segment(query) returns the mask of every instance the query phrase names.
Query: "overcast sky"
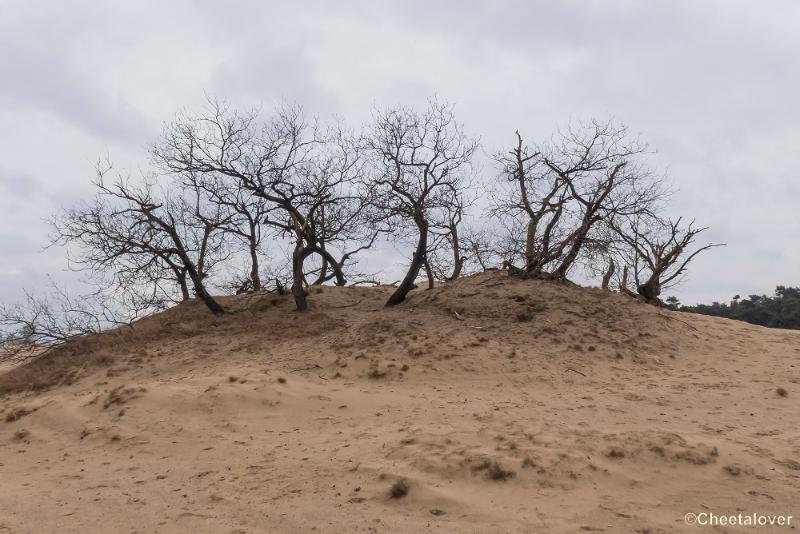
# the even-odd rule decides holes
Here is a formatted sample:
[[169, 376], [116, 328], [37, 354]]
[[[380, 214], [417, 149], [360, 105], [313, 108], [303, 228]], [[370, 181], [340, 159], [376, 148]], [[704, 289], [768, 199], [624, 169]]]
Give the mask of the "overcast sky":
[[[456, 104], [456, 113], [470, 132], [480, 135], [487, 152], [510, 146], [516, 128], [532, 139], [546, 137], [571, 119], [614, 116], [658, 150], [652, 166], [667, 170], [677, 190], [671, 210], [711, 227], [704, 238], [729, 244], [696, 259], [688, 281], [676, 293], [684, 303], [730, 299], [734, 294], [771, 293], [777, 284], [800, 285], [800, 1], [755, 1], [487, 1], [299, 2], [186, 0], [133, 2], [0, 0], [0, 303], [19, 299], [23, 287], [37, 288], [50, 272], [65, 271], [62, 250], [40, 251], [48, 232], [42, 218], [88, 194], [93, 161], [106, 153], [125, 166], [145, 165], [147, 147], [178, 108], [198, 108], [207, 92], [225, 98], [237, 106], [270, 105], [281, 99], [296, 101], [318, 116], [337, 113], [358, 125], [375, 105], [401, 103], [419, 105], [434, 93]], [[485, 179], [493, 179], [493, 168], [484, 166]]]

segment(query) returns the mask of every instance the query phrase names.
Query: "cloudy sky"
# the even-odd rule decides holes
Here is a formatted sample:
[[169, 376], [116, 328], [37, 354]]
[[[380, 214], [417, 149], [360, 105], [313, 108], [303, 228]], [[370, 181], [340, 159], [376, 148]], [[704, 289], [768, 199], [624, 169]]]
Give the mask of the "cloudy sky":
[[[356, 124], [366, 118], [374, 105], [401, 103], [416, 105], [435, 93], [455, 103], [458, 116], [470, 131], [480, 135], [489, 153], [509, 145], [517, 128], [530, 138], [544, 138], [571, 119], [614, 116], [658, 149], [652, 165], [666, 170], [678, 190], [671, 210], [711, 227], [705, 239], [729, 244], [697, 259], [688, 281], [676, 292], [683, 302], [727, 300], [735, 294], [770, 293], [776, 284], [800, 285], [800, 21], [800, 3], [795, 0], [754, 2], [727, 0], [436, 1], [304, 2], [183, 0], [129, 2], [0, 0], [0, 303], [19, 299], [23, 287], [34, 288], [65, 268], [62, 250], [40, 251], [48, 232], [42, 218], [88, 194], [93, 161], [105, 153], [126, 167], [145, 165], [147, 148], [177, 109], [199, 107], [206, 93], [221, 96], [241, 107], [295, 99], [316, 115], [340, 114]], [[487, 180], [494, 176], [488, 165], [482, 170]]]

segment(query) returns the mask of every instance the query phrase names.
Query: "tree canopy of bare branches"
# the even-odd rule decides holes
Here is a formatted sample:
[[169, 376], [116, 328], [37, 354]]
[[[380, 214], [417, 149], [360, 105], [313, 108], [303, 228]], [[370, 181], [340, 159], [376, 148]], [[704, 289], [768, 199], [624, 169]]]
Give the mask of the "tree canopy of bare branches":
[[268, 119], [262, 121], [256, 111], [241, 113], [217, 101], [211, 101], [207, 111], [198, 115], [179, 114], [171, 124], [167, 125], [160, 140], [153, 148], [153, 159], [163, 172], [189, 177], [206, 176], [229, 182], [234, 189], [246, 191], [267, 203], [263, 222], [278, 234], [294, 243], [292, 262], [293, 283], [292, 290], [298, 311], [307, 309], [305, 260], [311, 256], [319, 256], [321, 264], [317, 274], [317, 281], [335, 280], [338, 285], [346, 284], [345, 264], [354, 254], [370, 244], [371, 235], [363, 242], [351, 247], [352, 243], [364, 237], [363, 211], [366, 205], [365, 196], [357, 189], [363, 163], [359, 146], [354, 136], [339, 124], [323, 128], [315, 121], [308, 121], [299, 106], [282, 106]]
[[[458, 275], [461, 265], [457, 228], [463, 214], [463, 195], [471, 168], [471, 160], [478, 147], [478, 141], [465, 135], [462, 125], [456, 121], [452, 106], [432, 99], [426, 110], [421, 112], [401, 106], [376, 111], [364, 137], [364, 142], [372, 157], [373, 164], [370, 182], [374, 189], [372, 204], [375, 218], [391, 225], [396, 236], [412, 227], [416, 234], [416, 245], [406, 274], [386, 304], [395, 305], [403, 301], [413, 287], [421, 269], [425, 265], [431, 279], [432, 274], [429, 262], [430, 245], [441, 239], [450, 241], [454, 256], [454, 275]], [[441, 232], [432, 240], [432, 232]]]
[[629, 293], [633, 292], [627, 285], [632, 283], [636, 293], [649, 303], [660, 303], [659, 297], [664, 289], [671, 287], [680, 282], [690, 262], [699, 254], [712, 248], [725, 245], [712, 243], [692, 249], [692, 245], [699, 234], [708, 229], [695, 227], [694, 219], [683, 227], [681, 218], [670, 220], [653, 217], [647, 217], [628, 222], [626, 226], [616, 226], [615, 229], [623, 245], [620, 250], [625, 273], [630, 274], [631, 278], [624, 274], [620, 286], [622, 290]]
[[615, 279], [621, 291], [658, 305], [663, 289], [679, 283], [697, 255], [719, 245], [693, 246], [705, 228], [662, 217], [661, 209], [670, 192], [644, 162], [649, 148], [619, 123], [595, 121], [575, 125], [543, 142], [528, 144], [518, 131], [512, 148], [493, 157], [501, 176], [485, 194], [491, 200], [490, 217], [479, 220], [470, 212], [479, 201], [474, 184], [478, 143], [455, 118], [453, 105], [432, 98], [422, 111], [401, 105], [376, 110], [361, 131], [350, 130], [340, 119], [324, 124], [307, 117], [300, 106], [283, 104], [264, 116], [257, 110], [240, 111], [212, 98], [200, 113], [179, 112], [151, 148], [152, 170], [135, 179], [116, 171], [110, 163], [97, 164], [94, 198], [53, 216], [51, 243], [68, 247], [71, 268], [88, 274], [96, 289], [87, 297], [75, 298], [55, 287], [51, 299], [29, 295], [23, 305], [0, 307], [1, 344], [47, 346], [196, 297], [215, 315], [225, 311], [211, 292], [291, 291], [298, 312], [308, 309], [308, 287], [328, 283], [344, 285], [355, 276], [379, 284], [378, 276], [354, 271], [359, 255], [385, 238], [410, 247], [410, 261], [386, 305], [401, 304], [424, 272], [429, 286], [504, 263], [512, 275], [563, 282], [580, 265], [607, 290]]
[[161, 282], [171, 279], [177, 287], [183, 300], [190, 298], [190, 285], [195, 295], [203, 301], [212, 313], [221, 314], [225, 311], [207, 290], [205, 280], [213, 266], [224, 259], [225, 253], [220, 229], [228, 220], [215, 204], [210, 206], [194, 191], [164, 191], [159, 197], [156, 184], [149, 179], [137, 184], [113, 171], [113, 166], [99, 166], [96, 182], [97, 195], [93, 201], [65, 211], [52, 219], [53, 243], [78, 246], [78, 254], [70, 259], [75, 268], [111, 275], [115, 287], [126, 289], [151, 287], [154, 307], [171, 299], [171, 293]]
[[636, 138], [629, 135], [626, 129], [611, 122], [592, 122], [569, 129], [548, 142], [529, 147], [517, 131], [515, 144], [510, 152], [498, 154], [495, 159], [500, 168], [504, 192], [496, 195], [492, 213], [503, 221], [509, 233], [503, 250], [507, 263], [522, 260], [521, 273], [530, 277], [564, 280], [581, 256], [593, 247], [603, 247], [603, 241], [597, 230], [610, 221], [653, 211], [666, 194], [660, 183], [640, 161], [648, 148]]
[[119, 325], [127, 325], [151, 311], [146, 300], [125, 298], [129, 296], [99, 290], [79, 296], [72, 296], [51, 280], [46, 295], [25, 291], [24, 302], [0, 306], [0, 360], [22, 361], [41, 354], [49, 349], [76, 337], [99, 332], [107, 328]]

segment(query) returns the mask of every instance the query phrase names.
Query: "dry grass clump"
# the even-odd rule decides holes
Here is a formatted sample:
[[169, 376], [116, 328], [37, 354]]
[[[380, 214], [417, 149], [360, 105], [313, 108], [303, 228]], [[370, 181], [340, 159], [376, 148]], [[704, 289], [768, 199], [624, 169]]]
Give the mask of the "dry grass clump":
[[741, 467], [736, 464], [730, 464], [723, 467], [724, 472], [725, 471], [732, 476], [739, 476], [742, 472], [742, 471]]
[[505, 481], [515, 476], [515, 472], [503, 468], [497, 461], [485, 460], [473, 468], [477, 472], [484, 472], [486, 477], [491, 480], [501, 481]]
[[36, 409], [32, 409], [24, 407], [18, 407], [13, 409], [5, 416], [5, 420], [8, 424], [16, 421], [34, 412]]
[[393, 484], [390, 489], [390, 497], [394, 499], [398, 499], [407, 496], [410, 490], [410, 485], [407, 480], [403, 479], [399, 479]]
[[103, 404], [103, 410], [115, 405], [122, 405], [139, 396], [139, 394], [146, 391], [145, 388], [125, 387], [124, 385], [120, 385], [110, 391], [106, 399]]

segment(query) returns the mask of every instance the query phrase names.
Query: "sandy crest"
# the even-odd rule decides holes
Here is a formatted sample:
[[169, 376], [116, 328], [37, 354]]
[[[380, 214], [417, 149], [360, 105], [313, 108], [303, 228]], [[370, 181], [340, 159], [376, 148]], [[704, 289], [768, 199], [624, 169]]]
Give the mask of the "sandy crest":
[[[291, 311], [291, 298], [271, 295], [223, 299], [231, 314], [216, 319], [192, 302], [135, 325], [76, 343], [59, 357], [78, 369], [67, 383], [37, 392], [14, 392], [0, 399], [0, 533], [132, 533], [457, 532], [461, 533], [698, 532], [710, 530], [684, 524], [686, 512], [800, 514], [800, 414], [796, 408], [800, 389], [800, 332], [771, 330], [732, 321], [660, 310], [599, 290], [513, 280], [496, 271], [417, 293], [403, 307], [382, 309], [387, 288], [327, 288], [311, 295], [312, 311], [302, 316]], [[390, 489], [400, 480], [407, 482], [408, 494], [393, 499]], [[0, 380], [0, 388], [14, 382], [14, 369]], [[726, 527], [725, 532], [749, 532], [754, 529]]]

